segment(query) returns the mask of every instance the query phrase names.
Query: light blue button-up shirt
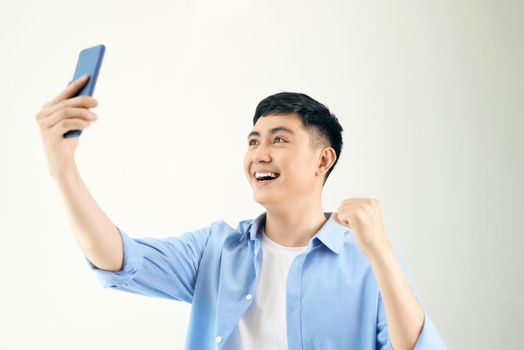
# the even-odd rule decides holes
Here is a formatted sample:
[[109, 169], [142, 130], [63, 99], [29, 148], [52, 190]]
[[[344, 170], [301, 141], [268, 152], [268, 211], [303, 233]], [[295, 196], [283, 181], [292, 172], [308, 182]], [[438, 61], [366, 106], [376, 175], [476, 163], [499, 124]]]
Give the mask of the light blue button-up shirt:
[[[256, 287], [259, 279], [262, 256], [259, 237], [266, 217], [265, 211], [254, 220], [241, 220], [235, 230], [223, 220], [214, 221], [209, 226], [175, 236], [163, 238], [131, 238], [117, 226], [123, 242], [124, 256], [122, 271], [114, 272], [98, 269], [84, 256], [88, 264], [98, 277], [103, 287], [149, 296], [181, 301], [192, 304], [185, 349], [192, 350], [220, 349], [227, 350], [240, 349], [237, 324], [256, 297]], [[375, 277], [366, 256], [359, 250], [352, 230], [335, 222], [329, 212], [324, 212], [327, 221], [309, 242], [307, 250], [294, 258], [289, 269], [286, 294], [286, 313], [288, 348], [294, 350], [332, 350], [353, 349], [357, 350], [392, 349], [388, 333], [384, 307]], [[424, 324], [414, 349], [447, 349], [435, 326], [424, 312]], [[420, 298], [410, 282], [405, 263], [400, 255], [396, 253], [413, 292], [420, 304]]]

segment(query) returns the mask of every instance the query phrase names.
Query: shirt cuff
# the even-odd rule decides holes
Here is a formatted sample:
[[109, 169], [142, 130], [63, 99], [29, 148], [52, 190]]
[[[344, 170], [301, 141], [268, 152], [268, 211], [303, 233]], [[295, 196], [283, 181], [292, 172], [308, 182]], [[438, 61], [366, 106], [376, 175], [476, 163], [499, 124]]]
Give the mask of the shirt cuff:
[[447, 347], [438, 332], [435, 326], [427, 314], [424, 311], [424, 320], [423, 327], [420, 333], [414, 348], [414, 350], [424, 350], [428, 349], [441, 350], [447, 350]]
[[88, 258], [85, 254], [84, 257], [86, 262], [91, 269], [94, 272], [104, 288], [111, 287], [119, 287], [124, 285], [134, 277], [143, 264], [144, 257], [138, 243], [119, 228], [118, 226], [117, 229], [121, 237], [123, 245], [123, 268], [118, 272], [109, 271], [97, 268]]
[[[423, 326], [413, 350], [447, 350], [447, 347], [444, 342], [437, 330], [435, 326], [427, 314], [424, 311], [424, 321]], [[385, 343], [379, 350], [394, 350], [388, 335], [388, 338]]]

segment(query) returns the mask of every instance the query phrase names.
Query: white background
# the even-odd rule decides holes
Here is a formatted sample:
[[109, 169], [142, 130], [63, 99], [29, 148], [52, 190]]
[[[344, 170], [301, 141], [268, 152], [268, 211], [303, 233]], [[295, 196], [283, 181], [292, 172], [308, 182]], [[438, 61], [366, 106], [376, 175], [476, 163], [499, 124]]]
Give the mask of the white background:
[[344, 126], [344, 149], [326, 185], [323, 198], [324, 211], [335, 211], [344, 198], [375, 197], [382, 202], [387, 235], [404, 257], [421, 301], [450, 349], [512, 349], [518, 346], [524, 321], [523, 220], [524, 197], [523, 6], [520, 1], [240, 1], [35, 1], [2, 2], [0, 6], [0, 123], [0, 349], [183, 349], [191, 305], [104, 289], [87, 266], [72, 233], [57, 186], [50, 177], [35, 116], [43, 104], [62, 91], [72, 77], [80, 49], [104, 43], [107, 49], [94, 96], [99, 101], [98, 120], [82, 133], [76, 156], [83, 181], [111, 220], [133, 237], [164, 237], [200, 228], [222, 218], [235, 228], [240, 220], [255, 217], [265, 209], [255, 202], [241, 166], [256, 104], [268, 95], [282, 91], [304, 92], [328, 106]]

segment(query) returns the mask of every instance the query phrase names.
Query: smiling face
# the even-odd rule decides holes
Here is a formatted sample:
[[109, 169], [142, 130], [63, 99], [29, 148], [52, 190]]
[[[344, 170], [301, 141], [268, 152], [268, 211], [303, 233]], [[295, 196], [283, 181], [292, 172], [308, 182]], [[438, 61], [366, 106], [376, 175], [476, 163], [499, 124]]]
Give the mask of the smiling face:
[[[247, 149], [244, 160], [244, 169], [250, 185], [252, 188], [255, 201], [263, 205], [292, 203], [320, 195], [323, 184], [324, 175], [333, 163], [336, 157], [333, 148], [314, 142], [304, 127], [300, 116], [293, 114], [282, 114], [278, 115], [269, 115], [259, 118], [247, 139]], [[271, 172], [275, 173], [278, 177], [267, 182], [256, 180], [255, 173], [260, 171], [264, 173]]]

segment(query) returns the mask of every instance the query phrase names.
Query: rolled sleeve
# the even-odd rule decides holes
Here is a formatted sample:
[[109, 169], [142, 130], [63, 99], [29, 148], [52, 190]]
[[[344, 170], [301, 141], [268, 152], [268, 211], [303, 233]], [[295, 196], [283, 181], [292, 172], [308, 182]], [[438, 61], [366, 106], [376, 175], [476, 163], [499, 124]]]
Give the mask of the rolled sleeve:
[[143, 264], [143, 259], [144, 257], [138, 243], [130, 237], [118, 227], [116, 227], [122, 239], [123, 245], [123, 266], [121, 270], [116, 272], [99, 269], [84, 255], [84, 257], [88, 265], [95, 273], [104, 288], [113, 287], [119, 287], [123, 286], [134, 277], [139, 269]]
[[99, 269], [84, 255], [87, 264], [95, 274], [103, 287], [149, 296], [182, 301], [192, 303], [197, 274], [201, 259], [214, 225], [178, 235], [164, 238], [149, 237], [145, 238], [133, 238], [127, 235], [121, 228], [117, 227], [119, 233], [122, 239], [123, 249], [123, 266], [121, 270], [116, 272]]
[[[423, 326], [417, 339], [414, 350], [447, 350], [447, 347], [437, 330], [437, 329], [425, 311], [424, 312], [424, 317]], [[378, 291], [377, 304], [377, 348], [381, 350], [393, 350], [388, 334], [385, 310], [380, 291]], [[396, 255], [405, 274], [409, 285], [421, 307], [422, 307], [420, 296], [412, 284], [410, 276], [405, 262], [401, 255], [397, 251]]]
[[444, 342], [437, 330], [435, 326], [427, 314], [424, 311], [424, 320], [423, 327], [415, 345], [414, 350], [447, 350], [447, 347]]

